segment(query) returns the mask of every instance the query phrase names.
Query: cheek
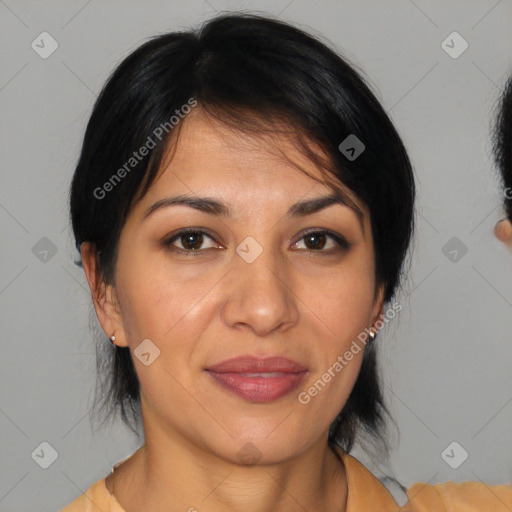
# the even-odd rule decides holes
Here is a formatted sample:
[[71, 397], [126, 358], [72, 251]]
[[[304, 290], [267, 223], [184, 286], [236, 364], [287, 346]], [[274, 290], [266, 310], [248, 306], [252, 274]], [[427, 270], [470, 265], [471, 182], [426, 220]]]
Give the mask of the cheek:
[[337, 344], [342, 347], [343, 341], [356, 335], [364, 328], [369, 326], [374, 305], [374, 298], [375, 284], [373, 266], [355, 257], [343, 267], [334, 272], [328, 273], [313, 282], [304, 282], [300, 287], [300, 298], [310, 310], [312, 314], [318, 317], [331, 334], [338, 340]]
[[[190, 396], [186, 390], [194, 389], [196, 374], [190, 369], [198, 366], [194, 363], [198, 358], [198, 342], [212, 321], [215, 308], [211, 307], [213, 293], [207, 293], [213, 286], [210, 278], [194, 279], [189, 272], [178, 272], [156, 258], [149, 266], [146, 259], [129, 258], [118, 267], [117, 286], [123, 321], [128, 343], [133, 354], [137, 355], [136, 350], [142, 340], [150, 339], [160, 351], [154, 362], [147, 366], [133, 356], [135, 368], [141, 385], [141, 391], [145, 396], [147, 401], [163, 411], [172, 403], [175, 410], [187, 410], [191, 407]], [[200, 414], [201, 410], [193, 413]]]
[[301, 298], [306, 306], [303, 313], [311, 327], [310, 336], [310, 344], [317, 356], [317, 364], [307, 384], [303, 389], [304, 393], [299, 398], [299, 402], [309, 409], [308, 414], [320, 417], [329, 416], [330, 422], [337, 415], [348, 398], [359, 372], [367, 338], [365, 330], [371, 326], [373, 307], [374, 283], [372, 266], [354, 258], [354, 263], [324, 278], [314, 286], [301, 288], [312, 290]]
[[195, 278], [193, 266], [182, 268], [170, 265], [163, 254], [151, 258], [135, 252], [131, 254], [123, 253], [121, 245], [116, 281], [123, 322], [130, 345], [146, 338], [154, 339], [156, 344], [164, 346], [179, 337], [181, 342], [185, 342], [188, 336], [186, 327], [197, 331], [200, 323], [205, 321], [204, 309], [208, 302], [208, 291], [212, 286], [211, 279], [206, 276]]

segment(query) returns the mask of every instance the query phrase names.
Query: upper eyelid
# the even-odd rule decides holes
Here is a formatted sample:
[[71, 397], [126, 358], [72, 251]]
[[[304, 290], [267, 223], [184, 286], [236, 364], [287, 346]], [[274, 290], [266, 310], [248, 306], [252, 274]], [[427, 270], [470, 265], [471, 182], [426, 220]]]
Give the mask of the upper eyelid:
[[310, 228], [303, 232], [299, 238], [300, 239], [309, 234], [316, 233], [323, 233], [331, 237], [338, 237], [343, 239], [345, 238], [342, 234], [326, 228]]
[[182, 236], [188, 233], [200, 233], [208, 237], [214, 241], [218, 243], [215, 236], [201, 228], [184, 228], [179, 230], [175, 233], [171, 235], [164, 238], [164, 243], [170, 243], [170, 242], [178, 239]]

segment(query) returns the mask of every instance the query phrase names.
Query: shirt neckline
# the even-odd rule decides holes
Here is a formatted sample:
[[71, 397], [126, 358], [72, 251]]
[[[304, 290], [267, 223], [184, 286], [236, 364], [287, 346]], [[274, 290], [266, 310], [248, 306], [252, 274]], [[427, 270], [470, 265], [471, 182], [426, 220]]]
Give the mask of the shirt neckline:
[[[401, 509], [384, 485], [357, 459], [351, 455], [343, 451], [340, 447], [336, 447], [336, 455], [338, 455], [344, 465], [347, 482], [346, 512], [355, 512], [375, 506], [375, 500], [377, 499], [381, 512], [397, 512]], [[114, 494], [111, 494], [106, 485], [106, 476], [102, 482], [111, 502], [119, 508], [118, 512], [125, 512], [117, 500]], [[135, 452], [121, 460], [112, 467], [110, 473], [113, 474], [116, 468], [132, 456]], [[385, 508], [381, 508], [384, 504]]]

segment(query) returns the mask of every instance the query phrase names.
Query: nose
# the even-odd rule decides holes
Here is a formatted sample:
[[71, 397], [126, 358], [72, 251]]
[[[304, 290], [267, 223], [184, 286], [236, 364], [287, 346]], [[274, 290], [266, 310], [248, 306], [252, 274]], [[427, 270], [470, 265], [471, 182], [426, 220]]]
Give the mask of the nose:
[[230, 277], [229, 282], [225, 283], [228, 288], [226, 301], [222, 309], [223, 320], [229, 327], [249, 330], [259, 336], [264, 336], [274, 331], [284, 331], [297, 323], [299, 318], [299, 311], [297, 305], [297, 298], [293, 291], [293, 284], [290, 270], [283, 258], [279, 258], [274, 251], [264, 249], [262, 253], [253, 261], [249, 263], [237, 254], [235, 258], [233, 271], [229, 273]]

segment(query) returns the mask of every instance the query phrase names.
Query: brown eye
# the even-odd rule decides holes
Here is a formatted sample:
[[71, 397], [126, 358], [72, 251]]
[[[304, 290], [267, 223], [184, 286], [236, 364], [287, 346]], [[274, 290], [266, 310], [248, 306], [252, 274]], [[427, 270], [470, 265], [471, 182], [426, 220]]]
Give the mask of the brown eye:
[[327, 238], [324, 233], [312, 233], [304, 236], [305, 243], [308, 249], [323, 249], [325, 245]]
[[218, 246], [210, 235], [199, 229], [190, 229], [188, 230], [182, 230], [166, 240], [163, 244], [172, 250], [179, 253], [197, 253], [204, 252], [208, 249], [217, 248]]
[[180, 236], [180, 241], [185, 250], [195, 250], [200, 249], [203, 242], [203, 235], [200, 233], [189, 233]]
[[324, 231], [312, 231], [304, 235], [299, 241], [294, 244], [294, 248], [299, 249], [303, 249], [310, 252], [322, 252], [329, 253], [334, 251], [337, 249], [348, 249], [349, 245], [344, 238], [340, 235], [323, 230]]

